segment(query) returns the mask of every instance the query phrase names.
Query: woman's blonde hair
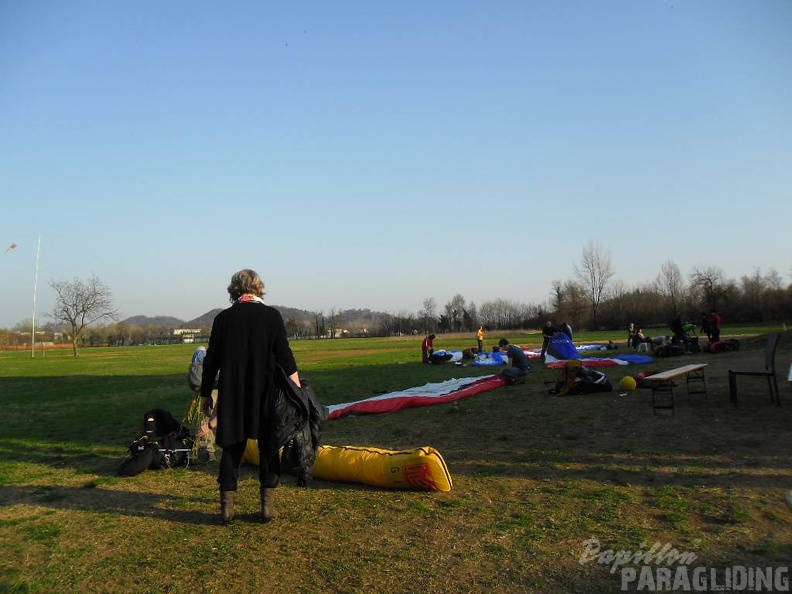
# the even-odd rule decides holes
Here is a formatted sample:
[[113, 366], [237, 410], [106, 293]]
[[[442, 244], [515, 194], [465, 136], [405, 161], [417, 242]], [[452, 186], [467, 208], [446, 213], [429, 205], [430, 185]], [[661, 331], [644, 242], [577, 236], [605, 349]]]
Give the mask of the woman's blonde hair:
[[263, 281], [259, 275], [252, 269], [243, 269], [232, 275], [231, 282], [227, 289], [229, 295], [230, 301], [234, 302], [245, 294], [251, 294], [260, 297], [264, 295], [265, 291], [265, 286]]

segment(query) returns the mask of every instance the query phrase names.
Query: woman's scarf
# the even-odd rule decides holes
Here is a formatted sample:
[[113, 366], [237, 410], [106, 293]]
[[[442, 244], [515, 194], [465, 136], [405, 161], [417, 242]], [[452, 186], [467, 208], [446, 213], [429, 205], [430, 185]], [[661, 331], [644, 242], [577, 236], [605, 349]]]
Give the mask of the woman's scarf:
[[257, 303], [264, 304], [264, 301], [258, 296], [251, 294], [242, 294], [237, 300], [238, 303], [245, 303], [252, 302]]

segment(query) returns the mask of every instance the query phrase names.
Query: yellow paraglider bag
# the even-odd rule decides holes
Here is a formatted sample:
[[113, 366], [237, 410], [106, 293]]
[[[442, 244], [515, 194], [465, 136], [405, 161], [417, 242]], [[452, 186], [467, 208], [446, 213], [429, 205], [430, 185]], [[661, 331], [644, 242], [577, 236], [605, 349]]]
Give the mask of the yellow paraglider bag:
[[[366, 447], [346, 446], [319, 446], [313, 470], [313, 476], [323, 480], [358, 483], [379, 487], [427, 490], [447, 492], [452, 491], [452, 479], [442, 455], [433, 447], [424, 447], [413, 450], [397, 451]], [[259, 462], [258, 441], [249, 439], [242, 459], [247, 463], [258, 466]]]
[[256, 466], [260, 465], [260, 456], [258, 446], [258, 441], [253, 439], [248, 439], [245, 450], [243, 456], [243, 462], [249, 464]]
[[431, 447], [424, 447], [406, 451], [393, 451], [375, 448], [348, 446], [319, 446], [317, 453], [317, 457], [314, 467], [314, 476], [318, 479], [359, 483], [378, 487], [429, 490], [448, 492], [452, 490], [452, 480], [444, 459], [438, 451]]

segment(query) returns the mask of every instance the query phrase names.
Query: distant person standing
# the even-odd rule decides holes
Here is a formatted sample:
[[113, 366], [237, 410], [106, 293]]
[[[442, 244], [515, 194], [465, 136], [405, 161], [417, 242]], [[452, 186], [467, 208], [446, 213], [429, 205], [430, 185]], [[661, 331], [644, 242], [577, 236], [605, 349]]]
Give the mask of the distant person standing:
[[700, 333], [707, 336], [708, 340], [712, 343], [712, 332], [710, 320], [707, 314], [702, 312], [700, 320]]
[[477, 343], [478, 353], [483, 353], [483, 342], [485, 337], [485, 333], [483, 328], [484, 327], [480, 325], [477, 332]]
[[720, 336], [722, 324], [722, 318], [718, 312], [714, 309], [713, 309], [710, 316], [710, 322], [711, 342], [716, 342], [720, 341]]
[[423, 341], [421, 346], [422, 352], [422, 363], [426, 364], [430, 363], [429, 358], [434, 352], [434, 341], [437, 336], [433, 333], [426, 336]]
[[507, 339], [500, 339], [499, 344], [500, 349], [506, 352], [508, 359], [508, 367], [500, 372], [500, 375], [511, 384], [525, 383], [525, 378], [530, 370], [528, 359], [523, 350], [519, 346], [511, 344]]
[[628, 329], [628, 333], [627, 346], [630, 347], [635, 347], [635, 336], [638, 330], [636, 325], [634, 322], [629, 325]]
[[547, 348], [551, 339], [556, 332], [555, 328], [552, 321], [547, 321], [545, 325], [542, 329], [542, 335], [543, 341], [541, 349], [540, 357], [541, 361], [545, 359]]
[[651, 343], [654, 341], [643, 333], [642, 328], [638, 328], [634, 338], [634, 342], [633, 346], [636, 348], [642, 343]]

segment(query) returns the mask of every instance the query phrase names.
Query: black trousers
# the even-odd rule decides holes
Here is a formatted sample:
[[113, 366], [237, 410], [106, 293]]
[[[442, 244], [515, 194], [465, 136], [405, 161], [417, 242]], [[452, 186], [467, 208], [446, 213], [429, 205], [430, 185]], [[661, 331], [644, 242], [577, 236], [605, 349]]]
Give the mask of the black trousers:
[[[219, 468], [218, 482], [220, 491], [237, 491], [241, 464], [247, 444], [247, 442], [242, 442], [223, 448]], [[278, 445], [270, 443], [266, 437], [260, 436], [258, 440], [259, 454], [259, 478], [260, 486], [266, 488], [274, 488], [279, 484], [280, 472], [280, 455]]]

